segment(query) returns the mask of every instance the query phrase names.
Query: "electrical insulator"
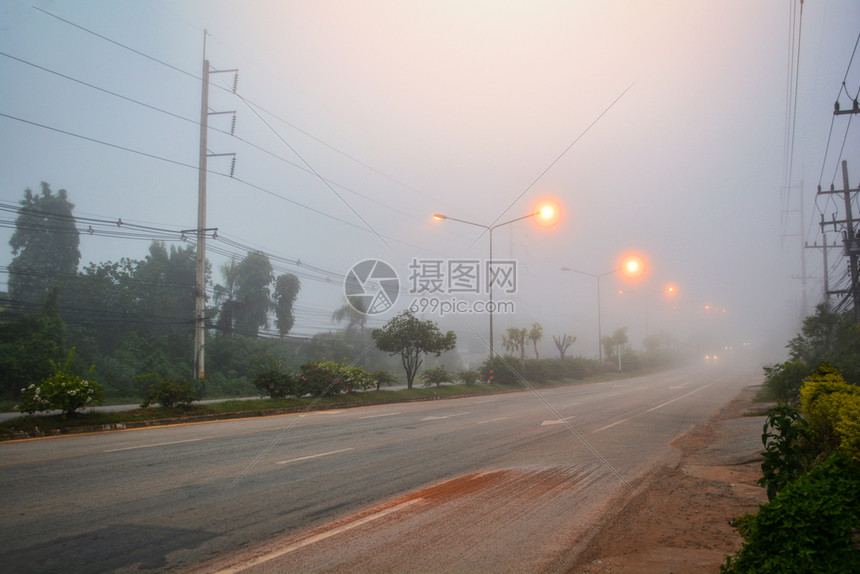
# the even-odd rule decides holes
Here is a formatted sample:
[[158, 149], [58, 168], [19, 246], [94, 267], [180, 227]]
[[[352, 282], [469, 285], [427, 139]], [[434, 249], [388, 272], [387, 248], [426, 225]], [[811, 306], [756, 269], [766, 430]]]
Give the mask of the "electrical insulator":
[[235, 167], [236, 163], [236, 159], [234, 156], [232, 159], [230, 173], [230, 175], [231, 179], [234, 175]]
[[231, 135], [234, 135], [236, 124], [236, 122], [237, 118], [235, 113], [234, 113], [232, 118], [231, 131]]
[[234, 95], [237, 91], [238, 81], [238, 73], [235, 73], [234, 76], [233, 89], [233, 91]]

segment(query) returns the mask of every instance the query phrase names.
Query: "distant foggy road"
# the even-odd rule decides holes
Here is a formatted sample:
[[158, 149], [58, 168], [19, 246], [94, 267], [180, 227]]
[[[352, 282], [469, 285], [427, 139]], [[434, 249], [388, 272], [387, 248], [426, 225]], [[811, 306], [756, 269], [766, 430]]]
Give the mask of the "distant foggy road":
[[681, 370], [614, 382], [571, 386], [562, 389], [314, 413], [301, 418], [293, 415], [16, 442], [0, 444], [0, 499], [2, 505], [0, 565], [9, 572], [172, 571], [245, 565], [252, 554], [259, 557], [252, 571], [397, 570], [550, 570], [563, 564], [570, 548], [610, 501], [671, 453], [669, 442], [695, 424], [702, 422], [755, 380], [750, 373], [732, 374], [715, 368]]

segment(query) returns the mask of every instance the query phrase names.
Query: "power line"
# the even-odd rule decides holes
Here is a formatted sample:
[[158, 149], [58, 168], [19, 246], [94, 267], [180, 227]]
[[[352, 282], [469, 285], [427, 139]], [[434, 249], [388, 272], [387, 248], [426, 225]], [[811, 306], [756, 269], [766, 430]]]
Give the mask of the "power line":
[[[291, 123], [253, 101], [248, 99], [246, 104], [261, 111], [282, 122], [306, 136], [348, 159], [369, 170], [411, 191], [434, 201], [438, 200], [395, 178], [343, 151]], [[39, 11], [65, 23], [117, 46], [199, 81], [201, 77], [124, 44], [45, 10], [33, 7]], [[236, 93], [232, 87], [225, 87], [214, 83], [215, 87], [231, 93]]]

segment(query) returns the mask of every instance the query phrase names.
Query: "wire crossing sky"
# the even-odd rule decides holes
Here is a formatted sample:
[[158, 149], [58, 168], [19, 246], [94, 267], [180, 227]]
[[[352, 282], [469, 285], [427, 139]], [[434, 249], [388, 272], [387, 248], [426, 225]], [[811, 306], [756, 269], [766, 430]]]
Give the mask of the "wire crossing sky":
[[[331, 312], [344, 303], [342, 278], [357, 261], [376, 258], [388, 261], [406, 287], [415, 260], [484, 260], [489, 240], [476, 228], [431, 220], [433, 213], [484, 224], [528, 214], [539, 200], [552, 197], [563, 209], [559, 224], [545, 229], [524, 221], [494, 232], [494, 257], [517, 261], [516, 313], [497, 317], [498, 330], [541, 322], [547, 334], [576, 334], [572, 353], [588, 354], [596, 347], [594, 282], [560, 267], [596, 274], [613, 268], [624, 253], [636, 251], [648, 261], [646, 278], [631, 286], [616, 273], [601, 281], [604, 329], [629, 327], [631, 344], [638, 347], [646, 332], [670, 331], [678, 340], [716, 332], [723, 341], [753, 340], [780, 359], [783, 345], [820, 297], [824, 273], [820, 250], [803, 250], [803, 242], [821, 241], [818, 220], [844, 208], [829, 198], [816, 200], [815, 185], [841, 185], [840, 162], [847, 159], [852, 182], [860, 181], [860, 142], [852, 116], [833, 116], [834, 102], [848, 110], [860, 91], [860, 5], [850, 0], [810, 2], [719, 2], [605, 0], [516, 2], [481, 0], [425, 2], [321, 0], [220, 2], [215, 1], [5, 1], [0, 4], [0, 174], [0, 205], [16, 206], [26, 188], [38, 190], [41, 180], [68, 191], [76, 215], [98, 221], [121, 220], [164, 231], [195, 228], [203, 29], [208, 30], [206, 56], [214, 69], [239, 69], [241, 99], [213, 78], [210, 111], [237, 110], [235, 133], [229, 116], [210, 116], [209, 153], [237, 155], [232, 179], [229, 158], [210, 157], [207, 224], [219, 231], [209, 254], [216, 284], [220, 265], [253, 249], [265, 251], [285, 271], [305, 274], [294, 333], [305, 336], [332, 329]], [[81, 234], [82, 265], [144, 257], [151, 239], [172, 233], [137, 230], [135, 239], [93, 224], [94, 232]], [[445, 328], [482, 331], [485, 315], [434, 318]], [[673, 301], [646, 296], [670, 282], [679, 287]], [[808, 303], [801, 309], [800, 257], [806, 257]], [[0, 290], [4, 290], [12, 249], [0, 250]], [[3, 211], [0, 237], [7, 246], [15, 213]]]

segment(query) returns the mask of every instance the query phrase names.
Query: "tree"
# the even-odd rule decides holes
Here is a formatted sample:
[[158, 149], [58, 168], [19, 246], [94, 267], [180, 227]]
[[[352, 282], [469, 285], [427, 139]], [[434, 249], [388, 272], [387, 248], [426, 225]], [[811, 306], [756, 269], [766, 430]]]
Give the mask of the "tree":
[[540, 323], [534, 322], [528, 334], [528, 339], [532, 342], [535, 354], [535, 358], [539, 360], [539, 355], [537, 347], [538, 342], [542, 339], [543, 335], [543, 329]]
[[214, 290], [215, 302], [220, 305], [220, 309], [216, 326], [219, 332], [231, 338], [235, 327], [235, 314], [238, 303], [236, 300], [237, 279], [239, 268], [234, 256], [229, 263], [224, 263], [220, 268], [221, 273], [224, 278], [224, 285], [215, 285]]
[[299, 292], [301, 287], [299, 278], [293, 274], [285, 274], [279, 276], [276, 281], [273, 295], [275, 315], [275, 323], [282, 338], [291, 330], [295, 320], [293, 305]]
[[507, 333], [502, 336], [503, 345], [508, 353], [519, 355], [521, 363], [523, 363], [525, 359], [525, 341], [528, 334], [528, 329], [522, 328], [511, 327], [507, 329]]
[[332, 313], [332, 322], [340, 323], [347, 321], [346, 329], [349, 334], [356, 333], [360, 335], [364, 334], [367, 321], [367, 314], [365, 310], [358, 309], [349, 302], [346, 302]]
[[604, 347], [605, 354], [608, 361], [618, 360], [620, 365], [620, 352], [628, 342], [627, 332], [627, 328], [623, 327], [615, 330], [612, 336], [604, 336], [601, 341]]
[[423, 361], [422, 355], [433, 354], [438, 357], [442, 352], [453, 349], [456, 344], [456, 335], [452, 330], [443, 335], [436, 324], [431, 320], [423, 321], [416, 318], [412, 312], [407, 310], [394, 317], [380, 329], [374, 329], [372, 335], [379, 349], [393, 356], [399, 355], [406, 373], [407, 381], [407, 388], [411, 389], [418, 369]]
[[41, 182], [41, 194], [33, 194], [31, 189], [27, 188], [15, 224], [16, 228], [9, 242], [15, 256], [9, 266], [8, 290], [11, 299], [36, 305], [41, 304], [50, 288], [55, 287], [63, 280], [74, 276], [80, 260], [79, 236], [72, 213], [74, 205], [68, 201], [66, 189], [62, 189], [55, 196], [47, 182]]
[[560, 337], [554, 335], [553, 340], [560, 354], [560, 358], [564, 360], [567, 349], [576, 341], [576, 336], [570, 336], [565, 334]]
[[235, 324], [236, 330], [243, 334], [256, 337], [261, 327], [268, 327], [268, 313], [271, 307], [270, 291], [269, 287], [274, 278], [272, 266], [266, 254], [258, 251], [250, 252], [238, 265], [236, 281], [236, 296], [238, 304], [235, 310]]
[[44, 305], [40, 313], [32, 315], [24, 315], [8, 323], [0, 324], [0, 397], [10, 399], [18, 398], [22, 388], [34, 383], [38, 383], [51, 374], [51, 361], [59, 360], [63, 353], [65, 325], [59, 316], [56, 290], [51, 290], [46, 297]]

